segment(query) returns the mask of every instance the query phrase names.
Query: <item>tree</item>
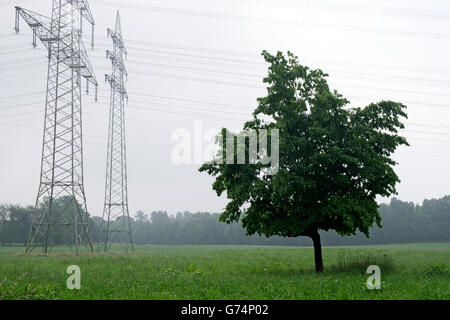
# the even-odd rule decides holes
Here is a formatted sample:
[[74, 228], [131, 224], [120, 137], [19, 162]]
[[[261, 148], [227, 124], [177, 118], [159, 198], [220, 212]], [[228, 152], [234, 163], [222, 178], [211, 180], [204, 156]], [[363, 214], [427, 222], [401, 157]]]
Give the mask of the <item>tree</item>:
[[[253, 119], [245, 124], [242, 132], [236, 135], [246, 136], [250, 131], [279, 130], [279, 167], [275, 174], [267, 174], [271, 164], [262, 163], [259, 149], [256, 162], [247, 157], [245, 163], [236, 165], [238, 139], [224, 128], [218, 140], [220, 149], [217, 156], [213, 161], [203, 164], [199, 170], [215, 177], [213, 188], [220, 197], [225, 191], [229, 201], [220, 217], [221, 221], [228, 223], [241, 221], [248, 235], [256, 234], [270, 236], [292, 237], [307, 236], [313, 240], [316, 272], [323, 271], [322, 252], [319, 230], [334, 230], [342, 236], [355, 234], [358, 229], [369, 237], [369, 228], [375, 223], [381, 227], [381, 221], [376, 200], [377, 195], [387, 197], [396, 193], [396, 184], [400, 181], [394, 170], [396, 162], [390, 157], [399, 145], [409, 145], [404, 137], [399, 136], [398, 130], [405, 127], [400, 120], [407, 117], [404, 104], [388, 101], [372, 103], [363, 108], [351, 108], [346, 105], [350, 102], [336, 91], [331, 91], [326, 80], [327, 75], [319, 69], [313, 70], [300, 64], [297, 57], [288, 51], [287, 56], [280, 52], [274, 56], [263, 50], [262, 56], [269, 65], [268, 74], [264, 81], [267, 85], [267, 96], [258, 99], [258, 106], [253, 113]], [[232, 152], [235, 164], [225, 164], [221, 157], [228, 157], [227, 152]], [[230, 151], [225, 147], [231, 138], [236, 147]], [[247, 138], [245, 145], [248, 151], [249, 142]]]
[[139, 210], [136, 214], [136, 221], [139, 222], [148, 222], [149, 220], [149, 216], [142, 211]]
[[31, 225], [32, 216], [33, 212], [33, 207], [29, 206], [27, 207], [23, 207], [16, 205], [14, 206], [10, 205], [9, 208], [9, 220], [8, 233], [11, 235], [9, 240], [10, 244], [15, 243], [22, 243], [26, 246], [27, 240], [28, 232]]
[[0, 204], [0, 241], [2, 246], [4, 246], [8, 237], [7, 230], [7, 224], [9, 217], [9, 207], [6, 205]]
[[[446, 196], [440, 199], [424, 200], [421, 208], [422, 210], [422, 214], [421, 218], [425, 223], [422, 223], [421, 227], [424, 233], [424, 237], [430, 237], [431, 234], [436, 240], [444, 238], [446, 240], [450, 240], [450, 236], [448, 232], [450, 228], [450, 196]], [[423, 228], [424, 224], [425, 225], [428, 225], [428, 228]], [[427, 224], [425, 220], [429, 220], [429, 223]]]

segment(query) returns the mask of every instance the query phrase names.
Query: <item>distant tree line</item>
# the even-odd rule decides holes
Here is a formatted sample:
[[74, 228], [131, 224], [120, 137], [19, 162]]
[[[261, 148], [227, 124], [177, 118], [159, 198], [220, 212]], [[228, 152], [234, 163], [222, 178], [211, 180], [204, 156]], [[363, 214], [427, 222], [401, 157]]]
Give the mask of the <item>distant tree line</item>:
[[[192, 213], [188, 212], [179, 213], [174, 216], [169, 215], [163, 211], [153, 212], [149, 214], [139, 211], [132, 220], [132, 229], [134, 242], [139, 245], [151, 244], [162, 245], [201, 244], [285, 245], [300, 246], [304, 245], [311, 246], [311, 239], [303, 237], [297, 238], [266, 237], [255, 235], [248, 237], [240, 224], [226, 224], [219, 221], [219, 214], [213, 214], [205, 212]], [[370, 230], [370, 238], [366, 238], [363, 234], [358, 233], [350, 237], [342, 237], [333, 232], [321, 232], [324, 245], [351, 245], [426, 242], [437, 242], [450, 241], [450, 195], [440, 199], [426, 200], [420, 206], [410, 202], [401, 201], [395, 198], [391, 200], [390, 204], [382, 204], [379, 209], [382, 219], [382, 228], [375, 227]], [[15, 205], [0, 205], [0, 245], [26, 244], [34, 208]], [[102, 218], [94, 216], [89, 218], [90, 227], [93, 240], [97, 242], [101, 239], [101, 226]], [[69, 236], [65, 232], [55, 233], [55, 243], [63, 244], [70, 242]]]

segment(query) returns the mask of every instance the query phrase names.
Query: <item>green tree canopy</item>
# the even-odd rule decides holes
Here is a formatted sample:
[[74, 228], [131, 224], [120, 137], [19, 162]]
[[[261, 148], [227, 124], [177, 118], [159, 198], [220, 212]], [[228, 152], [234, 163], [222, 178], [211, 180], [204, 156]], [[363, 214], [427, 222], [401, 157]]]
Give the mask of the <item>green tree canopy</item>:
[[[220, 197], [225, 191], [229, 201], [220, 219], [228, 223], [241, 221], [248, 234], [291, 237], [307, 236], [312, 238], [315, 250], [316, 270], [320, 272], [323, 268], [319, 230], [334, 230], [343, 236], [355, 234], [359, 230], [369, 237], [369, 228], [375, 223], [381, 227], [381, 219], [378, 211], [377, 196], [387, 197], [396, 193], [396, 184], [400, 181], [394, 170], [396, 163], [391, 157], [399, 145], [408, 145], [405, 138], [399, 135], [399, 129], [405, 128], [400, 119], [407, 117], [404, 104], [388, 101], [372, 103], [363, 108], [349, 108], [349, 101], [336, 91], [331, 91], [326, 80], [327, 75], [319, 69], [314, 71], [300, 64], [297, 57], [290, 52], [286, 55], [280, 52], [273, 56], [265, 51], [261, 54], [269, 65], [268, 76], [263, 80], [267, 85], [267, 96], [258, 99], [258, 106], [253, 113], [253, 119], [245, 124], [241, 134], [245, 134], [250, 130], [279, 129], [279, 168], [273, 176], [266, 174], [267, 165], [259, 163], [229, 164], [214, 160], [201, 166], [200, 170], [216, 177], [213, 188]], [[226, 154], [225, 139], [236, 139], [223, 128], [220, 155]]]

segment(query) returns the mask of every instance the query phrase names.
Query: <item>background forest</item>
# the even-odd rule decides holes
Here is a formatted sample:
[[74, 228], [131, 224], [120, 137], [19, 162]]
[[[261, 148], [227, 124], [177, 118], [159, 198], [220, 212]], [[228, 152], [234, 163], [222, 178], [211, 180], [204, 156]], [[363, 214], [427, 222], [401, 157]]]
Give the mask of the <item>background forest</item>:
[[[204, 212], [193, 213], [189, 212], [177, 213], [174, 217], [163, 211], [145, 213], [139, 210], [131, 220], [134, 243], [140, 245], [152, 244], [159, 245], [207, 244], [275, 245], [310, 246], [312, 241], [307, 237], [290, 238], [255, 236], [246, 236], [242, 227], [238, 224], [226, 224], [219, 221], [219, 214]], [[382, 217], [382, 228], [375, 227], [370, 230], [370, 238], [366, 238], [362, 233], [349, 237], [342, 237], [333, 231], [321, 233], [323, 244], [328, 246], [339, 245], [355, 245], [401, 243], [422, 242], [443, 242], [450, 241], [450, 195], [440, 199], [426, 200], [419, 206], [411, 202], [406, 202], [393, 198], [389, 204], [381, 204], [379, 209]], [[14, 205], [0, 205], [0, 245], [25, 244], [27, 240], [33, 208]], [[99, 241], [102, 218], [95, 216], [90, 216], [90, 223], [91, 233], [94, 241]], [[61, 231], [54, 234], [54, 242], [63, 244], [67, 242], [69, 234]], [[64, 199], [60, 199], [60, 203], [64, 203]]]

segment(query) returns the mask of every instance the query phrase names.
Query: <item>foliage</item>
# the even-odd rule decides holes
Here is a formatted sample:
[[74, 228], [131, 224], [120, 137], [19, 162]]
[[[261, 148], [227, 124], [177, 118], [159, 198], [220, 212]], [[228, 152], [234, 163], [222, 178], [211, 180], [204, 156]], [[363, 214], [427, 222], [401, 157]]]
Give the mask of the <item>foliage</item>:
[[[326, 79], [327, 75], [320, 70], [312, 70], [299, 64], [297, 57], [290, 53], [286, 56], [279, 52], [274, 56], [264, 50], [263, 55], [269, 65], [269, 74], [263, 81], [268, 85], [267, 96], [258, 99], [259, 104], [253, 114], [253, 119], [245, 124], [244, 130], [278, 129], [280, 133], [279, 151], [280, 155], [280, 169], [273, 175], [264, 175], [264, 165], [248, 163], [244, 165], [228, 164], [218, 161], [212, 161], [203, 165], [200, 170], [216, 177], [213, 188], [219, 196], [225, 192], [229, 201], [220, 219], [229, 223], [241, 221], [248, 234], [263, 234], [267, 236], [277, 236], [295, 237], [314, 234], [318, 230], [335, 230], [341, 235], [353, 235], [358, 230], [367, 235], [373, 223], [380, 225], [381, 221], [375, 196], [389, 196], [396, 193], [395, 187], [399, 179], [394, 170], [395, 163], [391, 156], [398, 146], [408, 144], [404, 137], [398, 136], [398, 130], [404, 127], [399, 119], [406, 116], [404, 104], [387, 101], [372, 103], [364, 108], [347, 108], [348, 101], [335, 91], [329, 89]], [[226, 154], [227, 150], [222, 149], [219, 153]]]

